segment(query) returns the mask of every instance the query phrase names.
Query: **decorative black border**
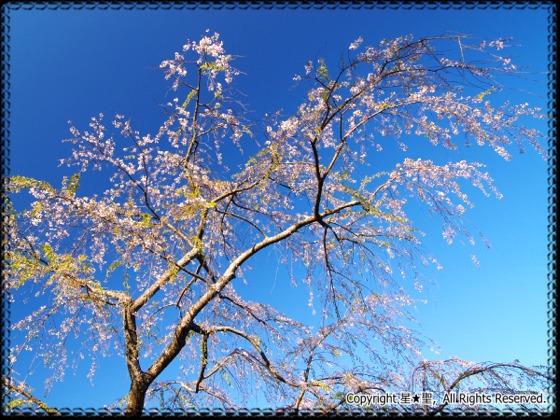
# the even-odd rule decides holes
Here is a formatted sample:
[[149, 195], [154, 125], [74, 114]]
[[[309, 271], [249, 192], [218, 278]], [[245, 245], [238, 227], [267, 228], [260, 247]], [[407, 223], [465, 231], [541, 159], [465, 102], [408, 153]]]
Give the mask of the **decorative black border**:
[[71, 10], [108, 10], [147, 10], [167, 10], [171, 9], [184, 10], [200, 9], [205, 10], [238, 9], [246, 10], [273, 9], [344, 9], [427, 9], [431, 10], [440, 9], [527, 9], [550, 8], [551, 14], [555, 14], [555, 0], [527, 0], [523, 1], [507, 0], [441, 0], [432, 2], [428, 0], [317, 0], [313, 1], [299, 0], [239, 0], [235, 1], [219, 0], [203, 0], [191, 1], [187, 0], [141, 1], [132, 2], [122, 1], [73, 1], [63, 0], [61, 1], [7, 1], [1, 6], [7, 10]]
[[[557, 141], [557, 105], [556, 100], [557, 78], [557, 11], [556, 6], [554, 2], [550, 5], [548, 21], [548, 109], [549, 113], [548, 132], [549, 137], [548, 148], [549, 157], [548, 176], [548, 191], [549, 195], [548, 202], [548, 291], [548, 313], [549, 319], [548, 323], [549, 365], [551, 376], [556, 380], [558, 372], [557, 335], [557, 267], [556, 263], [557, 227], [556, 221], [557, 211], [557, 192], [556, 188], [557, 180], [557, 157], [556, 153]], [[557, 392], [557, 385], [555, 381], [551, 385], [550, 394], [556, 398]], [[553, 411], [557, 413], [557, 402], [556, 399], [553, 403]]]
[[[557, 114], [556, 105], [557, 71], [556, 67], [557, 27], [557, 8], [554, 0], [544, 1], [531, 0], [521, 1], [505, 1], [491, 0], [487, 1], [467, 0], [460, 1], [446, 0], [431, 2], [424, 0], [398, 1], [385, 0], [359, 1], [348, 0], [307, 2], [299, 0], [223, 1], [202, 0], [190, 2], [173, 0], [156, 2], [143, 1], [137, 2], [75, 2], [69, 1], [41, 2], [9, 1], [1, 5], [1, 56], [2, 96], [0, 158], [0, 185], [2, 220], [7, 199], [5, 180], [9, 176], [10, 162], [9, 154], [10, 146], [10, 11], [17, 10], [150, 10], [235, 9], [249, 10], [266, 9], [413, 9], [538, 9], [543, 8], [548, 9], [548, 116], [548, 152], [549, 156], [548, 177], [548, 317], [549, 370], [552, 377], [557, 378], [556, 323], [557, 310], [556, 257], [557, 230], [556, 225], [557, 206], [556, 189], [556, 142], [557, 138], [556, 121]], [[296, 414], [286, 410], [241, 408], [233, 410], [219, 409], [165, 410], [153, 409], [145, 410], [145, 415], [158, 416], [192, 416], [287, 417]], [[2, 379], [11, 376], [7, 362], [9, 354], [10, 309], [8, 300], [9, 292], [2, 281], [1, 291], [2, 321], [2, 356], [1, 365]], [[63, 408], [57, 409], [62, 416], [103, 416], [122, 415], [123, 411], [118, 409]], [[495, 410], [479, 411], [449, 409], [439, 415], [468, 417], [497, 414], [504, 415], [521, 414], [516, 411]], [[359, 409], [346, 409], [326, 414], [319, 411], [299, 411], [299, 417], [315, 416], [334, 417], [365, 416]], [[556, 393], [557, 387], [554, 381], [549, 392], [554, 400], [548, 406], [552, 409], [548, 414], [536, 410], [522, 415], [550, 416], [557, 411]], [[397, 411], [375, 413], [374, 416], [409, 416], [422, 414], [417, 411], [402, 409]], [[46, 415], [41, 411], [15, 409], [6, 414], [11, 416]], [[0, 251], [2, 273], [4, 266], [5, 232], [2, 228], [2, 243]], [[2, 382], [2, 407], [7, 403], [7, 390]]]

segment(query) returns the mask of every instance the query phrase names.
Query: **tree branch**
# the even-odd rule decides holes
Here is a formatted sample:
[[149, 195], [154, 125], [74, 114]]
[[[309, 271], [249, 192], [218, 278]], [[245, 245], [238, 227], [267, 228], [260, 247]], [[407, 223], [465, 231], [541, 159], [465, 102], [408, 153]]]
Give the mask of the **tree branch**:
[[4, 385], [10, 390], [24, 396], [26, 398], [32, 403], [36, 405], [48, 415], [51, 416], [59, 416], [62, 414], [58, 410], [53, 408], [49, 408], [46, 404], [35, 397], [32, 394], [25, 390], [23, 386], [15, 384], [12, 379], [9, 379], [3, 376], [3, 381]]

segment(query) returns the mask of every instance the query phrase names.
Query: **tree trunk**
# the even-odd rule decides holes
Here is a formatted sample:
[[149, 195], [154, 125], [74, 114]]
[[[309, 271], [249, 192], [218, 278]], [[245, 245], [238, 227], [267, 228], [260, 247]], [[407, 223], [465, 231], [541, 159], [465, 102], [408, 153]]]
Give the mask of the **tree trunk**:
[[129, 304], [123, 307], [123, 311], [124, 331], [126, 343], [126, 360], [131, 382], [131, 386], [128, 394], [127, 405], [125, 411], [125, 416], [141, 416], [143, 411], [147, 389], [156, 377], [143, 372], [140, 366], [139, 359], [139, 349], [136, 326], [135, 314], [131, 307], [132, 301]]
[[125, 416], [141, 416], [143, 411], [145, 402], [145, 398], [148, 388], [152, 381], [146, 375], [142, 375], [138, 380], [133, 380], [129, 391], [127, 405], [125, 411]]

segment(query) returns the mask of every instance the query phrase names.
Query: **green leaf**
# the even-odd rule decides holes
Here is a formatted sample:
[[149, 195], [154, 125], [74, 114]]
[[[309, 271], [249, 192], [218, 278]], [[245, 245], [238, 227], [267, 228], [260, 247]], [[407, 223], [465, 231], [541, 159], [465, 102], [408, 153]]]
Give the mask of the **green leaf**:
[[41, 246], [41, 248], [42, 250], [49, 262], [54, 262], [56, 256], [50, 244], [46, 243]]
[[231, 389], [232, 386], [232, 383], [230, 378], [229, 377], [228, 373], [223, 369], [220, 369], [221, 374], [223, 378]]
[[320, 58], [322, 59], [319, 60], [321, 64], [317, 70], [317, 72], [318, 76], [327, 81], [331, 79], [330, 78], [327, 67], [326, 66], [324, 63], [324, 59]]
[[184, 102], [181, 107], [184, 109], [188, 106], [189, 103], [195, 95], [197, 91], [198, 90], [192, 90], [188, 95], [185, 101]]
[[74, 195], [75, 195], [80, 184], [80, 173], [77, 173], [71, 176], [69, 185], [67, 189], [69, 191]]
[[13, 409], [24, 405], [28, 402], [26, 400], [22, 399], [14, 399], [10, 401], [9, 401], [6, 406], [7, 409]]
[[56, 193], [56, 189], [54, 188], [48, 183], [44, 181], [40, 181], [33, 178], [22, 176], [14, 176], [9, 178], [9, 185], [10, 191], [15, 192], [19, 192], [23, 189], [29, 189], [35, 187], [37, 187], [52, 193]]
[[142, 219], [141, 223], [143, 227], [147, 228], [151, 228], [152, 226], [151, 219], [151, 215], [147, 213], [143, 213], [142, 215]]
[[5, 254], [5, 256], [8, 266], [12, 278], [16, 279], [12, 286], [15, 290], [24, 285], [29, 280], [35, 279], [42, 274], [43, 267], [37, 259], [33, 257], [29, 257], [19, 252], [8, 250]]

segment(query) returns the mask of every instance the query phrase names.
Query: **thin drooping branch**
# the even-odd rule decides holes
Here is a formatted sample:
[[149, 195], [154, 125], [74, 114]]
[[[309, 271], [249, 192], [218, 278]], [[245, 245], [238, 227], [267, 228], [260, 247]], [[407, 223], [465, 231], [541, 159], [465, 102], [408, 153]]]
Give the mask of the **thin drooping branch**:
[[[140, 296], [132, 302], [131, 311], [136, 312], [148, 302], [150, 298], [154, 296], [157, 291], [162, 287], [171, 279], [176, 275], [176, 268], [170, 268], [161, 276]], [[199, 253], [199, 249], [195, 248], [190, 251], [183, 256], [176, 264], [180, 267], [184, 267], [196, 258]]]
[[3, 377], [3, 383], [6, 388], [12, 392], [18, 393], [26, 398], [31, 403], [36, 405], [49, 416], [60, 416], [61, 414], [57, 409], [48, 407], [48, 405], [43, 402], [35, 397], [22, 386], [15, 383], [13, 379], [9, 378]]
[[274, 378], [283, 383], [294, 387], [298, 387], [299, 385], [288, 380], [281, 375], [274, 367], [269, 360], [265, 353], [262, 349], [261, 345], [252, 337], [240, 330], [227, 326], [214, 326], [208, 330], [210, 333], [215, 332], [230, 332], [243, 338], [253, 346], [259, 355], [261, 359], [264, 366], [267, 370]]
[[[444, 392], [449, 393], [459, 387], [461, 383], [472, 377], [481, 376], [487, 374], [499, 378], [499, 376], [495, 373], [501, 369], [505, 369], [509, 371], [513, 371], [518, 370], [524, 375], [535, 378], [542, 378], [548, 382], [552, 382], [553, 378], [548, 375], [531, 368], [515, 363], [494, 363], [490, 364], [476, 364], [462, 372], [447, 386], [445, 384], [445, 379], [440, 375], [434, 372], [430, 372], [437, 377], [440, 385], [444, 388]], [[441, 413], [450, 402], [444, 402], [429, 410], [431, 414]], [[430, 364], [429, 362], [425, 362], [416, 369], [414, 373], [419, 369], [428, 369]]]
[[[325, 334], [319, 339], [315, 341], [311, 349], [307, 358], [306, 365], [305, 369], [303, 373], [303, 381], [306, 385], [309, 381], [309, 376], [314, 359], [315, 353], [319, 347], [323, 342], [323, 341], [327, 339], [332, 330]], [[307, 391], [307, 387], [302, 385], [300, 393], [296, 401], [295, 406], [296, 414], [298, 413], [304, 396]]]

